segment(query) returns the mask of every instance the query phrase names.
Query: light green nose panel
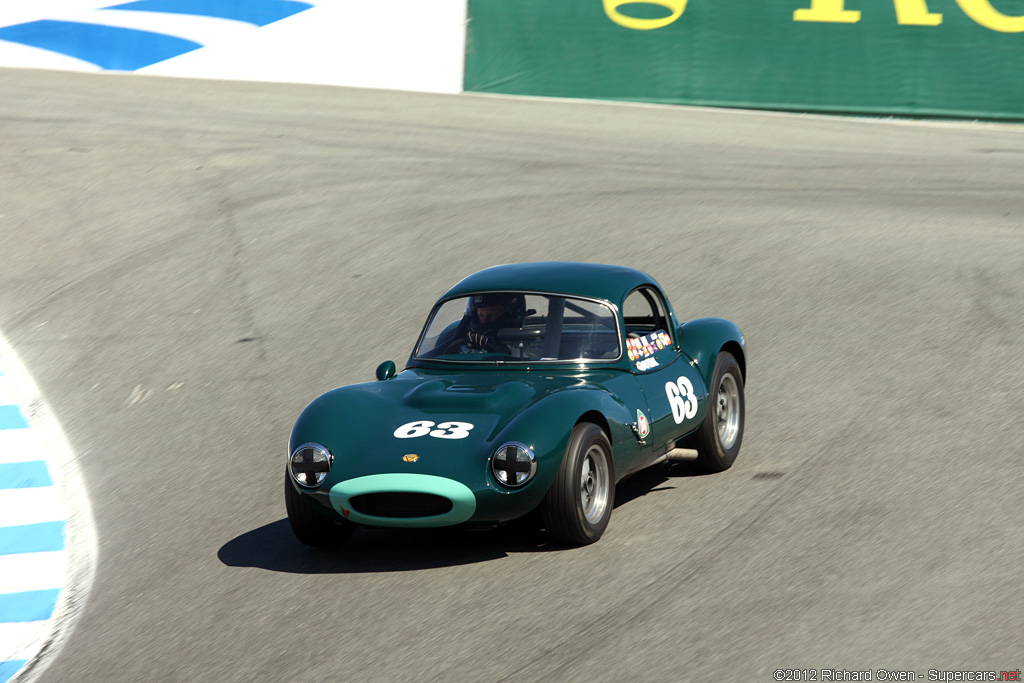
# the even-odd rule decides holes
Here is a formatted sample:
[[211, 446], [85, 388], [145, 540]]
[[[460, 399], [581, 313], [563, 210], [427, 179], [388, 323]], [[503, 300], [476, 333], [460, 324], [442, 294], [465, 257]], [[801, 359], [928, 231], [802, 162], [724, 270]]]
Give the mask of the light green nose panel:
[[[476, 500], [472, 491], [466, 486], [456, 481], [442, 477], [421, 474], [389, 473], [361, 477], [341, 482], [331, 488], [329, 494], [330, 501], [335, 510], [350, 521], [358, 524], [383, 527], [439, 527], [455, 525], [470, 519], [475, 512]], [[373, 493], [419, 493], [436, 495], [449, 499], [452, 503], [452, 508], [448, 513], [423, 517], [381, 517], [361, 513], [352, 508], [351, 499], [358, 496]]]

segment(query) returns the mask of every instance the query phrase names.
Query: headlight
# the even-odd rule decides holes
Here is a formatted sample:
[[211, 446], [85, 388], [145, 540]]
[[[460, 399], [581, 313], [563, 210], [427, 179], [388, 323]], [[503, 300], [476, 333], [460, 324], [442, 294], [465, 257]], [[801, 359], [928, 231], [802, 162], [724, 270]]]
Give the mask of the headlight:
[[301, 486], [308, 488], [316, 488], [323, 482], [330, 470], [333, 460], [333, 456], [327, 448], [317, 443], [304, 443], [294, 450], [289, 459], [289, 470], [294, 480]]
[[512, 488], [521, 487], [530, 481], [536, 472], [536, 458], [532, 449], [524, 444], [517, 442], [508, 442], [499, 447], [491, 458], [491, 468], [494, 476], [500, 484]]

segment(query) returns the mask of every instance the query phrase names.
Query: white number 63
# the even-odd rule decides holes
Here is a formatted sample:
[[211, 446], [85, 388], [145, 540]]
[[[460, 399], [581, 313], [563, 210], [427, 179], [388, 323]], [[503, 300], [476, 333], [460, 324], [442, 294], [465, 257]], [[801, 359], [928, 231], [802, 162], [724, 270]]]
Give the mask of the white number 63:
[[453, 439], [459, 439], [466, 438], [469, 434], [469, 430], [473, 429], [474, 425], [470, 423], [458, 422], [444, 422], [437, 425], [437, 429], [430, 429], [436, 425], [432, 421], [414, 421], [403, 425], [397, 428], [394, 433], [395, 438], [413, 438], [427, 435], [438, 438]]
[[677, 424], [686, 419], [692, 419], [697, 413], [697, 398], [692, 384], [688, 378], [683, 376], [678, 378], [676, 382], [667, 382], [665, 386], [666, 393], [672, 410], [674, 420]]

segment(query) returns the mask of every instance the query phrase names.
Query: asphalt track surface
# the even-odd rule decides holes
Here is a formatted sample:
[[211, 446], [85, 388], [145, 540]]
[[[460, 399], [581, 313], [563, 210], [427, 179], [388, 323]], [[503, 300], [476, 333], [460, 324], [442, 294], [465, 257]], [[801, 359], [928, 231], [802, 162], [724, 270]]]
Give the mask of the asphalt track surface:
[[[776, 668], [1002, 670], [1022, 667], [1024, 532], [1024, 370], [1024, 128], [1003, 125], [907, 123], [592, 103], [0, 70], [0, 328], [25, 362], [64, 428], [86, 480], [99, 542], [95, 582], [73, 632], [35, 678], [48, 681], [772, 680]], [[282, 487], [285, 444], [293, 419], [309, 400], [328, 388], [369, 379], [380, 360], [404, 361], [432, 301], [458, 278], [495, 263], [549, 259], [613, 262], [643, 268], [661, 281], [682, 317], [721, 315], [741, 324], [750, 346], [747, 430], [740, 458], [729, 472], [698, 477], [684, 463], [655, 468], [620, 485], [610, 529], [599, 543], [579, 550], [553, 546], [527, 531], [359, 531], [341, 554], [310, 551], [292, 539], [285, 518]]]

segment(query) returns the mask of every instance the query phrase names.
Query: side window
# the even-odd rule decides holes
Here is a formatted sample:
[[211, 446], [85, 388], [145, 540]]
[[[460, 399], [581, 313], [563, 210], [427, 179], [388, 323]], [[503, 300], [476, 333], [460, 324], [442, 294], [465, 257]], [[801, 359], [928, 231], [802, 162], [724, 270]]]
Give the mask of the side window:
[[671, 333], [665, 307], [658, 292], [650, 288], [642, 287], [631, 293], [622, 305], [626, 336], [626, 354], [637, 373], [644, 373], [658, 369], [663, 363], [670, 362], [676, 353], [672, 350], [673, 338]]
[[657, 292], [649, 288], [643, 287], [631, 293], [626, 299], [623, 306], [623, 315], [627, 337], [639, 337], [648, 335], [656, 331], [663, 332], [668, 335], [670, 341], [672, 337], [664, 307]]

